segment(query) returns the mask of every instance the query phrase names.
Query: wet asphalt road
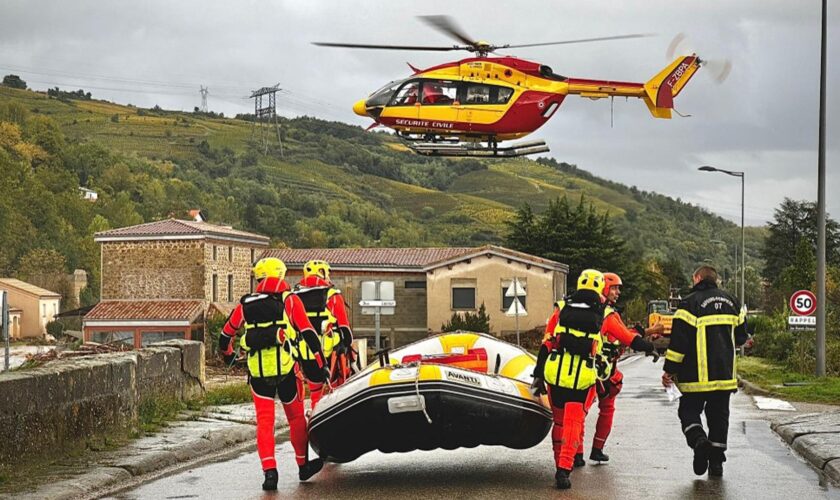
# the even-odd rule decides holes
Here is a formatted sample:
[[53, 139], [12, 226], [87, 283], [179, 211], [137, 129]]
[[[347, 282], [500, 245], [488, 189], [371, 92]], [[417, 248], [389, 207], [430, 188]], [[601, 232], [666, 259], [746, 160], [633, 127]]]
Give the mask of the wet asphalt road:
[[[668, 498], [797, 499], [840, 498], [840, 490], [820, 486], [818, 474], [790, 452], [784, 443], [770, 430], [766, 412], [756, 408], [751, 397], [740, 393], [732, 399], [728, 460], [722, 480], [695, 476], [691, 468], [691, 454], [681, 434], [675, 405], [668, 402], [658, 382], [662, 364], [654, 365], [648, 359], [637, 357], [624, 361], [625, 385], [618, 401], [614, 429], [605, 449], [612, 459], [608, 465], [588, 465], [572, 472], [573, 490], [562, 492], [554, 489], [554, 469], [550, 437], [529, 451], [495, 447], [395, 454], [370, 453], [349, 464], [327, 464], [322, 472], [306, 483], [298, 483], [291, 446], [287, 443], [278, 444], [279, 490], [267, 495], [260, 490], [262, 475], [256, 453], [249, 453], [224, 462], [210, 464], [163, 478], [109, 498], [128, 499], [154, 498], [159, 499], [354, 498], [634, 498]], [[587, 421], [586, 451], [588, 456], [597, 409], [593, 409]]]

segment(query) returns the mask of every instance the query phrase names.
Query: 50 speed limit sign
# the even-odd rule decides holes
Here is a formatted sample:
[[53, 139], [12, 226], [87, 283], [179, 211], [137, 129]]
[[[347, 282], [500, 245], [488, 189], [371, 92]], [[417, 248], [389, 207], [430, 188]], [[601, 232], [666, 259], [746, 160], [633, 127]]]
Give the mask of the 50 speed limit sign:
[[789, 304], [791, 309], [794, 314], [802, 316], [808, 316], [814, 313], [817, 307], [817, 303], [815, 295], [810, 290], [800, 290], [792, 294]]

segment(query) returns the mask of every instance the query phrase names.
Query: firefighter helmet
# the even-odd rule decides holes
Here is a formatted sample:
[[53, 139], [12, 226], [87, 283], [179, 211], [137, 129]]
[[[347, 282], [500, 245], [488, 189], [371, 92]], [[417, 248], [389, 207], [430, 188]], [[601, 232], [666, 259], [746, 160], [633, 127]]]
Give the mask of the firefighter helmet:
[[585, 289], [592, 290], [600, 294], [603, 292], [605, 282], [604, 275], [599, 271], [592, 269], [587, 269], [582, 271], [578, 278], [577, 285], [577, 290], [583, 290]]
[[304, 265], [303, 270], [304, 277], [314, 276], [315, 275], [320, 277], [326, 280], [329, 280], [330, 265], [326, 261], [322, 260], [310, 260]]
[[608, 272], [603, 274], [605, 283], [603, 291], [604, 295], [608, 294], [612, 286], [622, 286], [623, 284], [620, 276], [615, 273]]
[[284, 279], [287, 269], [283, 261], [277, 258], [270, 257], [261, 259], [254, 265], [253, 272], [254, 276], [258, 281], [269, 277], [277, 278], [281, 280]]

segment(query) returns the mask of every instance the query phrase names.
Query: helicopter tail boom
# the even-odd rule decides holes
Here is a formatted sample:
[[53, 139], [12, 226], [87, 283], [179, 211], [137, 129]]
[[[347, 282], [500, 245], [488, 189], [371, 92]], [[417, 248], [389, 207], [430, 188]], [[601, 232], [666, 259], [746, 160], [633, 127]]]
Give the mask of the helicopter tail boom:
[[678, 57], [673, 62], [644, 84], [645, 95], [644, 100], [653, 116], [657, 118], [671, 118], [671, 112], [674, 106], [672, 101], [678, 95], [700, 66], [701, 60], [695, 55]]

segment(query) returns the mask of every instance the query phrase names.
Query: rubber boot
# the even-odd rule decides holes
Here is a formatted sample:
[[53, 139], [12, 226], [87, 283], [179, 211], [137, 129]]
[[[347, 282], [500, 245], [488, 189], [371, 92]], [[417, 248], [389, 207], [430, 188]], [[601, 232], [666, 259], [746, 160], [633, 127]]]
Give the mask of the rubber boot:
[[718, 461], [709, 461], [708, 470], [710, 477], [722, 477], [723, 473], [723, 463]]
[[264, 471], [264, 481], [262, 485], [262, 489], [266, 491], [273, 491], [277, 489], [278, 479], [278, 472], [276, 468], [272, 468]]
[[602, 449], [596, 448], [592, 448], [589, 459], [601, 463], [605, 463], [609, 461], [609, 456], [603, 453]]
[[709, 453], [711, 446], [710, 441], [705, 437], [700, 437], [694, 447], [693, 470], [696, 475], [702, 475], [706, 473], [709, 465]]
[[587, 464], [586, 463], [583, 457], [583, 453], [578, 453], [574, 455], [574, 460], [573, 465], [575, 468], [584, 466]]
[[556, 489], [571, 489], [570, 471], [564, 469], [558, 468], [556, 471], [555, 475]]
[[306, 481], [321, 470], [324, 464], [323, 460], [320, 458], [318, 458], [313, 460], [309, 460], [305, 463], [299, 467], [299, 481]]

